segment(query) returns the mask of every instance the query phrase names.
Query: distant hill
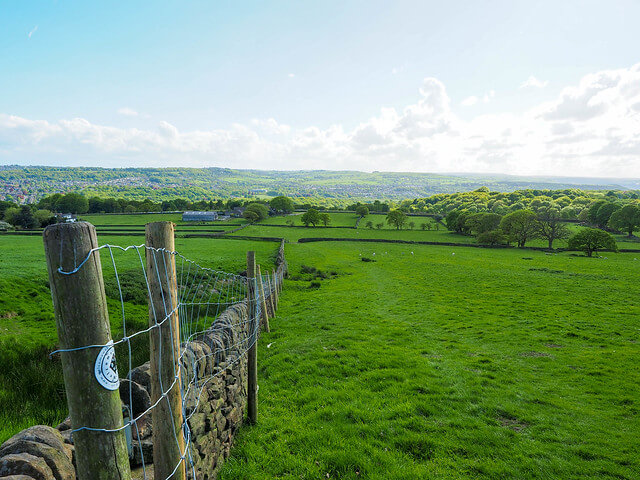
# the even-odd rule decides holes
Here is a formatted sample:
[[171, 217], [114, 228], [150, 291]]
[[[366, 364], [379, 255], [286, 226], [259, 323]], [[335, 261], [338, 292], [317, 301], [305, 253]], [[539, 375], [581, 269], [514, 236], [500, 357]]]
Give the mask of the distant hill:
[[80, 191], [87, 195], [120, 197], [131, 199], [149, 198], [156, 201], [178, 198], [196, 200], [255, 196], [252, 192], [265, 190], [267, 197], [282, 194], [300, 199], [309, 198], [328, 204], [359, 200], [397, 200], [430, 196], [435, 194], [470, 191], [485, 186], [492, 190], [507, 192], [524, 189], [556, 189], [579, 188], [585, 190], [627, 190], [640, 188], [640, 179], [583, 178], [579, 177], [525, 177], [496, 174], [436, 174], [424, 173], [332, 171], [288, 171], [242, 170], [222, 168], [130, 168], [122, 169], [65, 167], [17, 166], [0, 166], [0, 198], [23, 202], [31, 202], [50, 194]]

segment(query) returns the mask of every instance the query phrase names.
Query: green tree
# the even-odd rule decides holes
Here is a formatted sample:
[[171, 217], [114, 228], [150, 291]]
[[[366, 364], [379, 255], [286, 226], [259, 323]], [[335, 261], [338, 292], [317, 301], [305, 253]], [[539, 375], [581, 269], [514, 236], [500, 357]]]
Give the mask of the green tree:
[[363, 218], [369, 214], [369, 210], [367, 206], [363, 205], [360, 205], [356, 207], [355, 212], [358, 217]]
[[516, 242], [519, 248], [523, 248], [528, 240], [538, 237], [538, 223], [536, 215], [533, 211], [522, 209], [508, 214], [503, 217], [500, 223], [500, 229], [505, 235], [508, 240]]
[[617, 230], [627, 231], [629, 237], [633, 237], [633, 231], [640, 227], [640, 206], [633, 204], [628, 204], [612, 213], [609, 220], [609, 226]]
[[311, 208], [301, 216], [301, 220], [304, 225], [308, 227], [311, 223], [315, 228], [320, 222], [320, 215], [317, 209]]
[[20, 209], [14, 219], [14, 224], [16, 227], [20, 227], [24, 229], [32, 229], [36, 228], [40, 225], [37, 220], [34, 216], [33, 212], [30, 206], [24, 204]]
[[376, 229], [380, 230], [383, 227], [383, 223], [376, 223], [376, 226], [375, 224]]
[[396, 227], [397, 230], [400, 230], [405, 224], [407, 220], [407, 215], [403, 211], [399, 210], [392, 210], [387, 214], [386, 219], [387, 223]]
[[283, 213], [290, 213], [294, 211], [294, 204], [292, 200], [288, 197], [284, 196], [277, 196], [270, 200], [270, 205], [276, 212]]
[[553, 244], [555, 240], [568, 238], [571, 233], [566, 224], [562, 222], [561, 213], [557, 208], [549, 208], [538, 211], [538, 235], [548, 241], [548, 248], [553, 250]]
[[[587, 217], [589, 222], [594, 225], [604, 227], [608, 221], [608, 217], [606, 218], [606, 222], [602, 225], [601, 221], [608, 213], [609, 217], [613, 211], [611, 208], [612, 203], [605, 200], [598, 200], [590, 205], [587, 211]], [[606, 207], [601, 214], [600, 212], [600, 208]]]
[[326, 213], [319, 213], [320, 221], [324, 226], [328, 226], [331, 220], [330, 215]]
[[1, 220], [4, 216], [5, 212], [8, 208], [17, 208], [17, 204], [7, 201], [0, 201], [0, 218]]
[[468, 221], [474, 214], [467, 211], [462, 211], [457, 217], [455, 231], [461, 234], [467, 235], [471, 233], [471, 225]]
[[420, 227], [423, 231], [427, 229], [428, 224], [426, 223], [421, 223]]
[[618, 204], [610, 203], [606, 203], [597, 210], [595, 218], [595, 224], [600, 228], [604, 229], [608, 224], [611, 217], [614, 212], [620, 209], [620, 207]]
[[585, 252], [588, 257], [591, 257], [593, 253], [603, 249], [611, 250], [617, 252], [618, 248], [614, 237], [609, 233], [599, 229], [589, 228], [584, 228], [569, 239], [568, 246], [569, 250], [579, 250]]
[[477, 237], [477, 241], [479, 244], [492, 245], [497, 245], [505, 243], [505, 238], [503, 233], [499, 230], [493, 230], [489, 231], [480, 233]]
[[447, 229], [451, 231], [458, 231], [458, 218], [462, 212], [457, 210], [451, 210], [446, 216], [445, 221]]
[[51, 211], [44, 209], [40, 209], [34, 212], [34, 216], [40, 227], [46, 226], [50, 224], [55, 223], [55, 218]]
[[243, 213], [243, 217], [247, 219], [251, 222], [255, 222], [266, 219], [268, 216], [268, 209], [266, 205], [259, 203], [250, 203], [245, 209]]
[[480, 212], [480, 213], [472, 214], [465, 218], [465, 226], [471, 233], [475, 233], [476, 235], [495, 230], [499, 227], [502, 217], [500, 214]]
[[15, 207], [11, 207], [7, 208], [4, 212], [4, 220], [8, 223], [14, 225], [15, 225], [15, 219], [18, 214], [19, 214], [20, 210], [17, 206]]
[[78, 193], [70, 192], [59, 198], [55, 205], [55, 210], [61, 213], [83, 214], [88, 212], [89, 208], [89, 203], [86, 197]]
[[370, 229], [373, 229], [373, 225], [372, 221], [367, 221], [367, 222], [365, 226]]

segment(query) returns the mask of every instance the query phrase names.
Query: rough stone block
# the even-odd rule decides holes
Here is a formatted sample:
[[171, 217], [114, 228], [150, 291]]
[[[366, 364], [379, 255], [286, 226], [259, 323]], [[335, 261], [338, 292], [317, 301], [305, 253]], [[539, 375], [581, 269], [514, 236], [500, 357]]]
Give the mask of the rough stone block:
[[11, 443], [0, 448], [0, 456], [5, 456], [11, 454], [19, 454], [26, 453], [43, 459], [51, 470], [56, 480], [75, 480], [76, 476], [74, 468], [70, 458], [69, 459], [63, 445], [62, 450], [58, 450], [46, 444], [22, 439]]
[[19, 454], [10, 454], [0, 458], [0, 476], [19, 475], [24, 475], [30, 477], [35, 480], [56, 480], [53, 473], [47, 464], [44, 459], [27, 453], [21, 453]]
[[133, 369], [128, 376], [129, 379], [143, 386], [149, 394], [151, 390], [150, 362], [147, 362], [142, 365]]
[[131, 408], [133, 417], [134, 418], [147, 410], [151, 404], [149, 392], [140, 384], [134, 381], [126, 379], [121, 379], [120, 382], [119, 392], [121, 401], [126, 405]]

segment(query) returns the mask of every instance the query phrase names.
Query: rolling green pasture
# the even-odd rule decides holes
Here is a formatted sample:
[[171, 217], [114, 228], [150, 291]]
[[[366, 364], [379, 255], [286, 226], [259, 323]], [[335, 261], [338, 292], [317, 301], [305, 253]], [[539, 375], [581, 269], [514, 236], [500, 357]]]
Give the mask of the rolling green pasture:
[[[290, 274], [281, 297], [277, 318], [272, 320], [272, 333], [262, 335], [259, 348], [259, 424], [242, 430], [233, 453], [220, 479], [323, 478], [350, 479], [503, 478], [524, 479], [592, 478], [638, 479], [640, 460], [638, 455], [640, 374], [637, 364], [640, 353], [639, 262], [630, 254], [608, 255], [608, 259], [527, 251], [323, 242], [287, 245]], [[303, 266], [319, 269], [322, 273], [303, 273]], [[361, 255], [377, 261], [363, 263]]]

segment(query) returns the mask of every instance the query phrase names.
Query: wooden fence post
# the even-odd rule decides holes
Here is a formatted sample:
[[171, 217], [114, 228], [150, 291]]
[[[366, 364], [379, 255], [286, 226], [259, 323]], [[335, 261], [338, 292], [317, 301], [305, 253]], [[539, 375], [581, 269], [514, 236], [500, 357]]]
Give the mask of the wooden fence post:
[[255, 251], [247, 251], [247, 277], [248, 287], [247, 291], [248, 295], [248, 308], [250, 319], [249, 325], [250, 325], [249, 339], [250, 345], [248, 352], [248, 420], [250, 424], [255, 424], [257, 421], [258, 398], [257, 400], [257, 346], [258, 338], [256, 324], [258, 320], [256, 317], [256, 288], [255, 277], [256, 273], [255, 264]]
[[273, 271], [273, 277], [272, 277], [274, 282], [273, 289], [273, 293], [274, 307], [277, 311], [278, 305], [278, 299], [279, 301], [278, 294], [278, 286], [277, 275], [275, 269]]
[[[124, 425], [118, 388], [119, 382], [113, 347], [107, 346], [111, 339], [110, 328], [99, 251], [89, 252], [98, 245], [95, 227], [87, 222], [53, 224], [45, 229], [43, 236], [60, 349], [76, 348], [91, 345], [106, 345], [61, 353], [66, 394], [73, 429], [84, 427], [107, 429], [117, 429]], [[131, 478], [127, 448], [124, 430], [110, 432], [79, 430], [74, 435], [78, 480], [88, 480], [98, 478], [127, 480]], [[88, 259], [75, 273], [66, 275], [58, 271], [59, 266], [63, 272], [73, 271], [88, 255]]]
[[268, 297], [269, 307], [270, 308], [272, 317], [276, 318], [276, 311], [274, 301], [274, 294], [275, 296], [273, 282], [270, 274], [267, 274], [267, 284], [269, 293]]
[[258, 292], [260, 297], [261, 317], [263, 326], [266, 332], [270, 332], [269, 317], [267, 309], [267, 304], [265, 294], [264, 286], [262, 278], [261, 269], [260, 265], [257, 265]]
[[162, 322], [160, 326], [150, 330], [150, 351], [151, 403], [157, 402], [164, 392], [165, 396], [152, 411], [154, 474], [155, 480], [164, 480], [171, 476], [172, 480], [186, 480], [185, 446], [181, 394], [179, 322], [177, 309], [178, 299], [175, 256], [169, 252], [175, 251], [174, 234], [174, 224], [170, 222], [154, 222], [146, 225], [146, 246], [153, 250], [146, 249], [146, 269], [150, 292], [149, 305], [149, 325], [153, 326]]

